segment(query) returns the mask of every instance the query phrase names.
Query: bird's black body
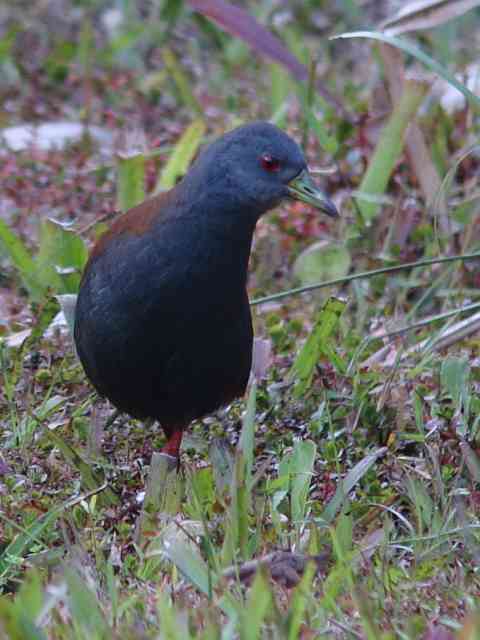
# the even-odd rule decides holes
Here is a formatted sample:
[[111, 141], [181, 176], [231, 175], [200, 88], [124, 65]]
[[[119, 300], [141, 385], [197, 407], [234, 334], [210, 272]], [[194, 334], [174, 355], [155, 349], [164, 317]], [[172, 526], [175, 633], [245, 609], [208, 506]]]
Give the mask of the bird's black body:
[[[120, 409], [136, 417], [158, 419], [169, 437], [185, 428], [190, 421], [216, 409], [244, 392], [251, 367], [253, 332], [246, 288], [247, 270], [253, 233], [258, 217], [288, 195], [286, 184], [306, 168], [302, 152], [286, 134], [266, 123], [257, 123], [236, 129], [213, 144], [200, 156], [187, 175], [174, 189], [142, 204], [120, 217], [96, 245], [84, 272], [76, 307], [75, 340], [78, 353], [87, 374], [96, 389]], [[276, 169], [273, 176], [260, 166], [258, 159], [263, 152], [281, 160], [283, 175]]]
[[211, 235], [207, 216], [193, 219], [178, 214], [178, 204], [172, 201], [150, 225], [147, 244], [144, 236], [127, 233], [112, 237], [107, 248], [97, 255], [93, 255], [82, 282], [76, 313], [75, 336], [78, 353], [89, 378], [100, 393], [108, 398], [119, 408], [136, 417], [158, 419], [166, 427], [185, 424], [243, 393], [247, 383], [251, 364], [252, 328], [245, 286], [252, 229], [240, 234], [231, 229], [225, 234]]

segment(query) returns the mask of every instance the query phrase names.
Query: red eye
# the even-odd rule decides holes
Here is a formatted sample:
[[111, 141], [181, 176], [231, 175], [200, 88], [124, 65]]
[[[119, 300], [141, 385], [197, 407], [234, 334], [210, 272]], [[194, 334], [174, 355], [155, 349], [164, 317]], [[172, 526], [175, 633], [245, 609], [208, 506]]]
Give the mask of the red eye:
[[272, 172], [277, 172], [280, 168], [280, 161], [269, 154], [266, 153], [261, 156], [261, 164], [263, 168], [267, 171]]

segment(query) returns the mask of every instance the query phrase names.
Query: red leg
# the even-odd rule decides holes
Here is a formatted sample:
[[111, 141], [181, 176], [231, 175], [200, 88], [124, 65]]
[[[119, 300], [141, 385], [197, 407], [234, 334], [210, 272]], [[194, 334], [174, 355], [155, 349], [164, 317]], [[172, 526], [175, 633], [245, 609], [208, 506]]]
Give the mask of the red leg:
[[183, 428], [179, 427], [175, 427], [174, 429], [170, 430], [167, 435], [168, 440], [166, 444], [162, 447], [161, 452], [165, 454], [178, 459], [179, 457], [179, 450], [181, 445], [183, 433]]

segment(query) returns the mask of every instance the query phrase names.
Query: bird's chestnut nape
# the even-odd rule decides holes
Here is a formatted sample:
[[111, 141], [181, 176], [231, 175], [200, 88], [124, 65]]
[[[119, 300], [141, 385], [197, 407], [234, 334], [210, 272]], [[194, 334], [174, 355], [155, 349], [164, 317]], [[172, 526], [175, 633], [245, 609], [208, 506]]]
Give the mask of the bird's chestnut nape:
[[260, 159], [260, 163], [263, 168], [264, 169], [269, 172], [276, 172], [280, 170], [280, 161], [269, 153], [263, 153]]

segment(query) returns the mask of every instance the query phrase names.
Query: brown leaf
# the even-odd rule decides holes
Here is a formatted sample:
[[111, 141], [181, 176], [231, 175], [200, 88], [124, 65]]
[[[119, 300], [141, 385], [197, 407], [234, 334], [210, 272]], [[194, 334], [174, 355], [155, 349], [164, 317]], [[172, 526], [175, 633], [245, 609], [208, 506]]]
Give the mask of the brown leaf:
[[230, 567], [223, 572], [223, 576], [228, 579], [233, 579], [238, 576], [241, 581], [247, 583], [251, 582], [260, 567], [266, 567], [274, 581], [288, 588], [294, 587], [300, 580], [306, 567], [308, 561], [312, 561], [316, 563], [318, 572], [325, 570], [327, 564], [331, 554], [328, 552], [313, 556], [297, 553], [285, 551], [277, 551], [257, 559], [245, 562], [239, 567]]
[[[296, 80], [307, 81], [309, 75], [308, 68], [304, 65], [284, 46], [282, 42], [267, 29], [260, 24], [256, 19], [241, 8], [220, 0], [188, 0], [189, 4], [197, 11], [217, 24], [221, 29], [242, 40], [246, 43], [255, 51], [261, 55], [270, 59], [286, 68]], [[352, 120], [351, 116], [337, 98], [332, 95], [322, 84], [317, 81], [316, 86], [318, 93], [328, 102], [339, 110], [345, 119]]]

